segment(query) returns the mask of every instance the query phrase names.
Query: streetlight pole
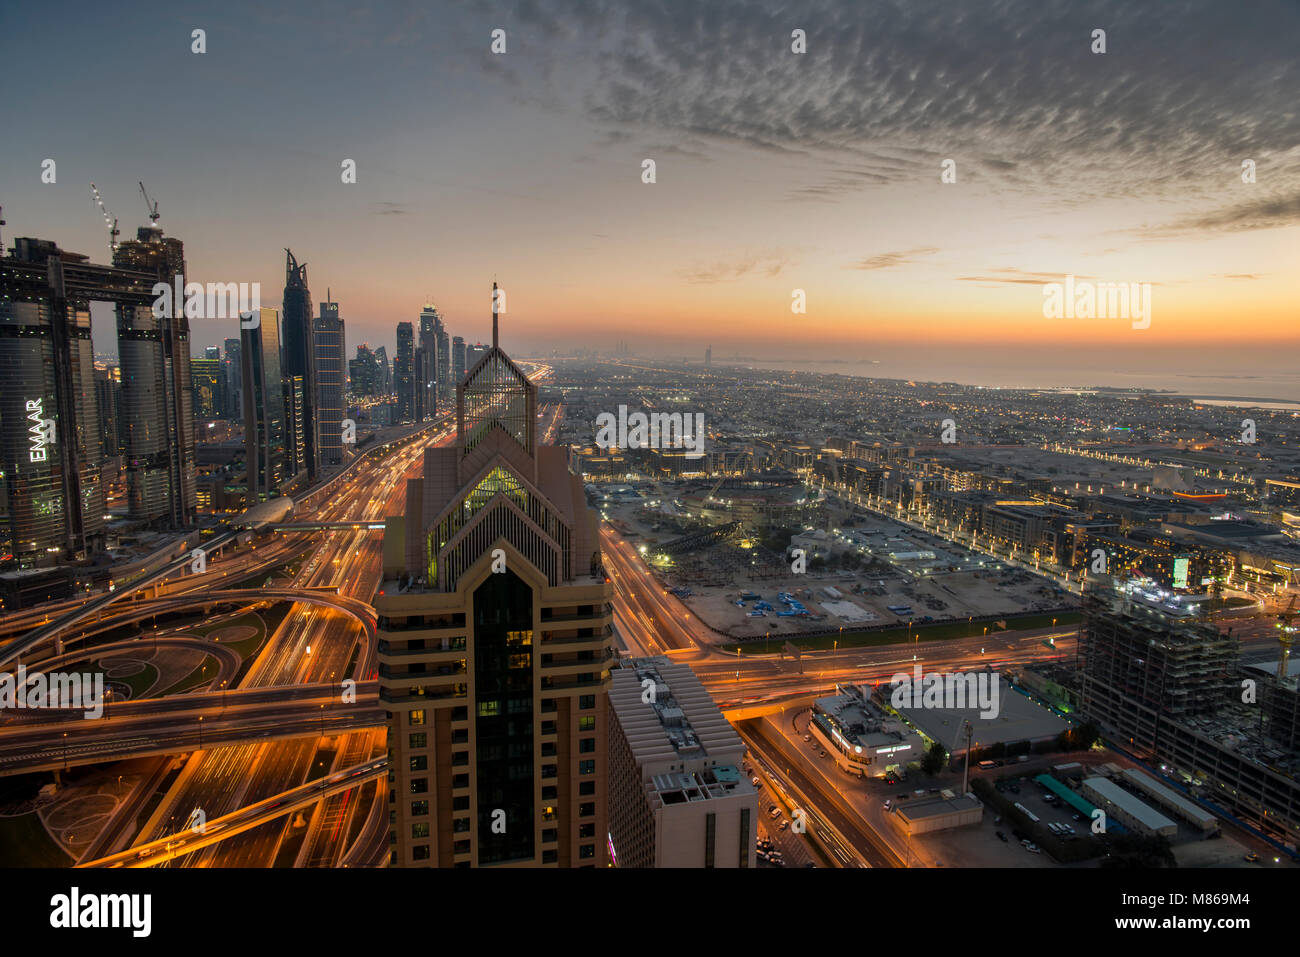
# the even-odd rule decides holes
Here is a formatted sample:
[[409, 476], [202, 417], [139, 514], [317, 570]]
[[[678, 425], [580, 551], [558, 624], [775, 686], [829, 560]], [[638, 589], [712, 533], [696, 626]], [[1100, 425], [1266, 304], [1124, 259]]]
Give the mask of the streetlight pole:
[[198, 725], [199, 750], [202, 750], [202, 723], [205, 717], [201, 715], [198, 719], [199, 724]]

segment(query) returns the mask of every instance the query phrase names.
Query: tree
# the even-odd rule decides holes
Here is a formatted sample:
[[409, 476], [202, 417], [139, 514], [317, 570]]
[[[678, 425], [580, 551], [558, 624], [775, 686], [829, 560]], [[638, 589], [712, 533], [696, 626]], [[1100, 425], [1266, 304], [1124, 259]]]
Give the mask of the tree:
[[1068, 729], [1059, 735], [1057, 741], [1058, 750], [1065, 751], [1086, 750], [1092, 746], [1100, 736], [1099, 729], [1094, 722], [1088, 721], [1074, 728]]
[[931, 745], [921, 763], [922, 770], [927, 774], [932, 776], [940, 772], [947, 762], [947, 752], [940, 742], [936, 741]]

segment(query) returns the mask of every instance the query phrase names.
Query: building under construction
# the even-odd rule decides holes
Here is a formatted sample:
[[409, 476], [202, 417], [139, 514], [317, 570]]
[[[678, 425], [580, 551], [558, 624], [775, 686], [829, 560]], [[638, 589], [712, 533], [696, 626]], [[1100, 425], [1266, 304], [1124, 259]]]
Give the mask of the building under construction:
[[1275, 671], [1238, 665], [1238, 640], [1208, 622], [1181, 615], [1167, 594], [1148, 584], [1104, 579], [1085, 594], [1085, 621], [1079, 639], [1080, 694], [1083, 714], [1098, 724], [1107, 739], [1160, 767], [1193, 798], [1236, 817], [1294, 850], [1300, 841], [1300, 756], [1296, 751], [1297, 692], [1285, 664]]
[[1162, 722], [1216, 710], [1228, 701], [1236, 685], [1237, 640], [1208, 622], [1173, 615], [1146, 597], [1159, 595], [1130, 582], [1108, 579], [1088, 590], [1084, 597], [1086, 619], [1079, 638], [1081, 688], [1084, 711], [1103, 726], [1124, 729], [1124, 737], [1136, 747], [1152, 751], [1159, 739]]

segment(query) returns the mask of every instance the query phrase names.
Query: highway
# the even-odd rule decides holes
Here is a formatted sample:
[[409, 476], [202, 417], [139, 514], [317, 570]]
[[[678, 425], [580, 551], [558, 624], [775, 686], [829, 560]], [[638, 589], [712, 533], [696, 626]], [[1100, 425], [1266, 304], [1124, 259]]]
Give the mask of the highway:
[[[373, 729], [384, 722], [376, 700], [367, 728], [346, 734], [336, 734], [329, 715], [338, 709], [320, 706], [315, 735], [310, 734], [310, 718], [285, 723], [309, 734], [291, 740], [220, 747], [193, 755], [142, 833], [146, 841], [166, 833], [171, 818], [201, 806], [211, 820], [296, 786], [308, 774], [324, 774], [339, 754], [375, 749]], [[340, 685], [349, 673], [372, 677], [374, 648], [357, 624], [333, 611], [296, 605], [261, 651], [243, 679], [242, 688], [267, 688], [307, 684]], [[404, 481], [419, 471], [425, 446], [448, 440], [451, 432], [445, 426], [384, 460], [381, 466], [359, 469], [336, 487], [312, 517], [318, 520], [379, 520], [404, 508]], [[363, 529], [330, 531], [319, 536], [316, 549], [300, 568], [292, 586], [302, 589], [320, 585], [337, 585], [340, 596], [367, 604], [378, 586], [381, 568], [380, 537]], [[297, 837], [281, 818], [179, 858], [182, 866], [243, 866], [268, 867], [281, 863], [281, 845]], [[350, 716], [335, 721], [354, 720], [364, 712], [353, 706]], [[330, 860], [345, 847], [331, 848]]]
[[342, 768], [328, 775], [255, 802], [232, 813], [214, 819], [209, 817], [199, 826], [192, 816], [187, 818], [181, 829], [162, 836], [156, 840], [136, 845], [126, 851], [81, 863], [79, 867], [113, 868], [120, 867], [150, 867], [162, 865], [174, 859], [239, 835], [332, 796], [350, 793], [366, 782], [385, 775], [388, 764], [386, 757]]

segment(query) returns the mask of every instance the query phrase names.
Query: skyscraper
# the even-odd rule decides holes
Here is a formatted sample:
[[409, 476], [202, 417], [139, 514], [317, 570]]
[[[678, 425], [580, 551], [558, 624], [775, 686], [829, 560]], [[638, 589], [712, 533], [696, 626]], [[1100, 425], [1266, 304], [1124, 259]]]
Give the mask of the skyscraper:
[[239, 338], [225, 338], [224, 343], [225, 356], [223, 360], [223, 366], [226, 372], [227, 418], [234, 420], [242, 419], [242, 368], [240, 342]]
[[[74, 484], [77, 474], [88, 471], [67, 445], [69, 426], [78, 415], [70, 403], [78, 391], [59, 381], [59, 373], [91, 358], [81, 354], [76, 334], [82, 318], [75, 309], [70, 313], [52, 274], [62, 266], [64, 253], [52, 242], [18, 238], [13, 257], [0, 262], [0, 382], [0, 471], [4, 477], [10, 527], [10, 548], [21, 567], [52, 563], [58, 556], [89, 549], [89, 539], [77, 529], [93, 516], [82, 514]], [[98, 452], [98, 422], [92, 435]], [[85, 315], [87, 342], [89, 338], [89, 313]], [[98, 500], [102, 527], [102, 491]], [[93, 463], [98, 471], [98, 454]]]
[[[156, 315], [151, 302], [117, 301], [118, 348], [120, 361], [129, 515], [156, 524], [188, 526], [194, 522], [197, 501], [188, 321], [178, 303], [164, 316]], [[155, 281], [174, 286], [178, 275], [184, 283], [185, 267], [183, 244], [176, 238], [165, 238], [162, 229], [153, 225], [137, 229], [137, 239], [121, 242], [114, 254], [114, 266], [150, 273]]]
[[425, 384], [430, 380], [432, 367], [430, 354], [422, 344], [415, 349], [413, 358], [412, 387], [412, 401], [413, 405], [412, 416], [413, 421], [421, 422], [429, 418], [429, 394]]
[[438, 385], [439, 351], [438, 332], [443, 324], [436, 309], [433, 305], [426, 305], [419, 316], [419, 346], [425, 353], [424, 369], [416, 385], [417, 392], [422, 394], [420, 417], [422, 421], [434, 418], [438, 410]]
[[[225, 394], [225, 373], [221, 366], [221, 362], [217, 357], [191, 358], [191, 380], [193, 392], [192, 404], [195, 417], [200, 420], [220, 418], [225, 414], [226, 403]], [[215, 347], [208, 351], [216, 351]]]
[[288, 379], [299, 378], [302, 397], [301, 431], [302, 435], [301, 467], [308, 481], [314, 481], [319, 476], [320, 458], [317, 369], [311, 300], [306, 271], [306, 263], [299, 265], [291, 251], [286, 248], [286, 283], [283, 298], [283, 374]]
[[465, 352], [464, 366], [466, 374], [473, 369], [482, 356], [486, 354], [489, 347], [481, 343], [478, 343], [471, 346], [467, 346]]
[[345, 327], [336, 302], [327, 301], [320, 304], [320, 313], [315, 321], [314, 328], [319, 404], [319, 433], [321, 452], [321, 465], [326, 468], [338, 467], [343, 461], [342, 422], [346, 413], [345, 392]]
[[121, 455], [121, 444], [119, 424], [119, 412], [121, 391], [117, 368], [104, 368], [96, 367], [95, 373], [97, 404], [102, 442], [102, 454], [105, 459]]
[[516, 864], [599, 866], [605, 865], [607, 694], [612, 648], [612, 592], [601, 566], [596, 515], [586, 507], [580, 478], [569, 471], [566, 447], [537, 446], [536, 388], [495, 343], [474, 376], [458, 386], [456, 445], [426, 450], [421, 478], [408, 481], [405, 515], [389, 519], [385, 534], [384, 584], [374, 600], [379, 620], [380, 697], [390, 716], [389, 739], [395, 776], [390, 862], [398, 866], [463, 866]]
[[386, 351], [386, 347], [381, 345], [374, 352], [375, 361], [377, 366], [376, 395], [389, 396], [393, 394], [393, 371]]
[[409, 321], [397, 324], [396, 335], [397, 349], [393, 373], [397, 396], [398, 418], [405, 421], [413, 421], [415, 408], [414, 395], [414, 360], [413, 327]]
[[284, 385], [280, 361], [279, 318], [275, 309], [261, 307], [258, 326], [241, 330], [241, 348], [247, 481], [247, 501], [249, 505], [279, 494], [288, 475], [286, 450], [288, 425], [284, 397]]
[[466, 371], [466, 347], [463, 337], [453, 337], [451, 350], [452, 360], [451, 374], [454, 387], [459, 385], [463, 379]]
[[306, 420], [304, 382], [301, 376], [284, 375], [281, 382], [285, 412], [286, 430], [286, 477], [285, 490], [295, 489], [309, 483], [310, 477], [307, 455], [306, 433], [311, 426]]
[[367, 397], [379, 395], [378, 387], [380, 379], [377, 356], [369, 348], [367, 343], [357, 345], [355, 358], [348, 361], [350, 386], [349, 390], [353, 395]]
[[451, 399], [454, 395], [455, 385], [451, 373], [451, 361], [450, 338], [440, 317], [434, 327], [437, 349], [437, 394], [439, 402], [439, 408], [448, 407]]
[[[140, 311], [152, 317], [152, 286], [159, 274], [149, 256], [164, 248], [179, 255], [180, 243], [169, 239], [165, 248], [158, 230], [159, 243], [122, 243], [119, 258], [145, 267], [129, 269], [93, 264], [83, 255], [64, 251], [51, 241], [18, 237], [11, 256], [0, 261], [0, 471], [4, 478], [11, 549], [20, 567], [87, 556], [104, 546], [104, 497], [100, 482], [104, 444], [92, 350], [89, 302], [114, 302], [119, 316], [119, 354], [138, 380], [131, 394], [137, 399], [163, 381], [184, 383], [187, 395], [169, 397], [146, 417], [138, 409], [120, 427], [152, 430], [148, 436], [135, 436], [137, 468], [156, 467], [161, 487], [157, 502], [144, 496], [139, 482], [131, 485], [132, 516], [166, 521], [172, 515], [168, 506], [185, 504], [169, 494], [168, 478], [174, 478], [183, 493], [186, 462], [193, 493], [193, 423], [177, 424], [168, 414], [178, 408], [189, 414], [188, 342], [174, 322], [141, 322], [140, 341], [124, 331], [122, 318]], [[163, 358], [178, 341], [183, 344], [180, 365]], [[145, 445], [157, 452], [156, 457], [145, 457]], [[193, 495], [187, 515], [193, 517]]]

